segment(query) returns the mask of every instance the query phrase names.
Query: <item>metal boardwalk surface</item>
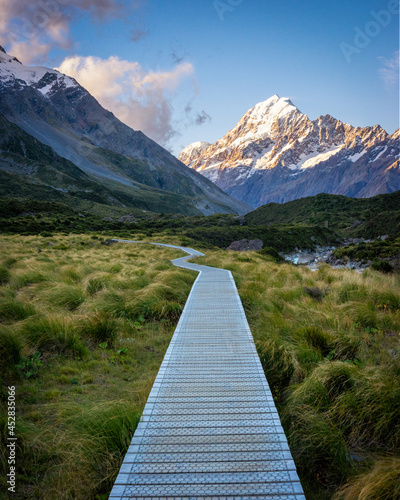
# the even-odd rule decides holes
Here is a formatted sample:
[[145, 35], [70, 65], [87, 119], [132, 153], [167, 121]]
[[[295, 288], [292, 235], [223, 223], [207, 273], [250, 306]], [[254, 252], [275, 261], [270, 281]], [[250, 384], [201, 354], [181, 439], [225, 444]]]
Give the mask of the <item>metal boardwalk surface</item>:
[[[306, 500], [289, 449], [253, 340], [233, 278], [229, 271], [188, 263], [185, 257], [171, 261], [178, 266], [200, 272], [194, 284], [150, 394], [141, 419], [132, 440], [109, 498], [113, 500], [137, 499], [180, 500], [224, 499], [229, 500]], [[204, 255], [192, 249], [176, 246], [192, 256]]]

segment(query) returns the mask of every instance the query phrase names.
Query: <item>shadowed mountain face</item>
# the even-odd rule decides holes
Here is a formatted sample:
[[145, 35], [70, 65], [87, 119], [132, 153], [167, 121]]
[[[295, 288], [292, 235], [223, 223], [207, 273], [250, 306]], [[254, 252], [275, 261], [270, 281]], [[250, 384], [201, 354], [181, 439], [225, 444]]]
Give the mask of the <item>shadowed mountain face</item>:
[[227, 193], [255, 207], [271, 202], [280, 203], [320, 193], [342, 194], [352, 197], [370, 197], [378, 194], [394, 192], [400, 188], [399, 131], [390, 136], [379, 126], [361, 128], [342, 123], [328, 114], [312, 121], [295, 107], [288, 98], [280, 98], [276, 95], [266, 101], [258, 104], [244, 115], [234, 128], [214, 144], [194, 143], [183, 150], [179, 157], [184, 163], [214, 182]]
[[167, 151], [139, 131], [135, 131], [118, 120], [113, 114], [106, 110], [83, 88], [74, 79], [48, 68], [25, 66], [16, 59], [0, 50], [0, 108], [3, 115], [10, 121], [44, 144], [50, 146], [59, 156], [68, 160], [87, 174], [94, 177], [101, 183], [112, 181], [125, 186], [140, 188], [139, 184], [144, 184], [153, 188], [167, 191], [190, 198], [189, 202], [192, 207], [205, 214], [220, 212], [245, 213], [249, 209], [246, 205], [231, 198], [212, 183], [194, 171], [190, 171], [177, 159]]

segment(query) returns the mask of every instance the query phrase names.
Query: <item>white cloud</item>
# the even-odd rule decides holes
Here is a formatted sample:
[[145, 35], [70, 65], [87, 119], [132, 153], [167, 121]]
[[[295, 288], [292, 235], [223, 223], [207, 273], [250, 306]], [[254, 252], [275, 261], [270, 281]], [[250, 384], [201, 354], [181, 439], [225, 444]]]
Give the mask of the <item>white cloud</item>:
[[386, 87], [391, 87], [395, 85], [398, 85], [399, 81], [399, 67], [400, 51], [396, 51], [391, 59], [386, 59], [382, 58], [382, 66], [379, 70], [380, 77], [384, 82]]
[[[72, 20], [80, 13], [89, 13], [93, 22], [122, 17], [128, 8], [118, 0], [0, 0], [0, 44], [6, 45], [9, 53], [21, 59], [24, 63], [41, 62], [45, 61], [51, 48], [57, 47], [63, 49], [70, 48], [72, 44], [69, 31], [69, 26]], [[138, 7], [138, 0], [131, 0], [130, 9]]]
[[146, 72], [139, 63], [121, 60], [117, 57], [111, 57], [105, 60], [97, 57], [85, 57], [76, 56], [66, 58], [57, 70], [74, 78], [96, 98], [105, 108], [110, 110], [122, 121], [136, 130], [142, 130], [146, 135], [167, 147], [170, 140], [177, 135], [173, 122], [173, 110], [171, 101], [175, 92], [182, 82], [193, 73], [193, 66], [188, 62], [179, 64], [172, 71]]

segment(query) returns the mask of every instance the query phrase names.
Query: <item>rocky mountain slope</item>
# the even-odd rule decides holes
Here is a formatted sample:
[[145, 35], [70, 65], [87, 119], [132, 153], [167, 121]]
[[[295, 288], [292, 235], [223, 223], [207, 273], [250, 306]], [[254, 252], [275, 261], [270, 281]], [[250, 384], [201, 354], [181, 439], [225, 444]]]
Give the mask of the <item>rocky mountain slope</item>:
[[233, 129], [228, 132], [224, 137], [208, 147], [198, 147], [199, 142], [189, 146], [182, 151], [179, 158], [192, 169], [201, 173], [230, 195], [255, 207], [271, 202], [283, 203], [292, 200], [321, 193], [341, 194], [353, 197], [369, 197], [383, 193], [389, 193], [400, 189], [399, 130], [390, 135], [378, 125], [362, 128], [346, 124], [327, 114], [312, 121], [288, 99], [275, 95], [269, 99], [256, 105], [245, 114]]
[[[70, 161], [60, 156], [52, 149], [39, 141], [8, 120], [0, 113], [0, 198], [20, 198], [52, 202], [61, 202], [79, 211], [86, 211], [99, 215], [113, 215], [143, 211], [186, 214], [191, 215], [199, 214], [199, 210], [194, 206], [190, 197], [162, 190], [137, 183], [133, 187], [103, 178], [99, 183], [99, 178], [89, 175]], [[130, 161], [126, 157], [124, 162]]]
[[[186, 197], [186, 202], [199, 213], [209, 214], [219, 212], [244, 213], [249, 210], [247, 206], [233, 199], [195, 171], [191, 171], [167, 151], [139, 131], [135, 131], [121, 122], [110, 112], [106, 110], [83, 88], [74, 79], [48, 68], [23, 65], [15, 58], [5, 53], [4, 49], [0, 49], [0, 109], [5, 118], [19, 127], [42, 143], [52, 148], [58, 156], [68, 160], [87, 174], [108, 187], [112, 183], [129, 189], [129, 195], [134, 197], [142, 185]], [[175, 211], [172, 203], [170, 211]]]

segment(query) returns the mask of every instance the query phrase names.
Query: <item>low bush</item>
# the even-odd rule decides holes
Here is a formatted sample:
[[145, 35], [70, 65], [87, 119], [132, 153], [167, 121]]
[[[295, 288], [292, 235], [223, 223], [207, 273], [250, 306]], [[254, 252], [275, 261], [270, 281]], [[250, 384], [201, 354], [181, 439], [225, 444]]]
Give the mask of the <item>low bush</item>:
[[393, 271], [393, 267], [390, 262], [386, 261], [378, 260], [374, 260], [371, 264], [371, 268], [377, 271], [379, 271], [385, 273], [389, 273]]

